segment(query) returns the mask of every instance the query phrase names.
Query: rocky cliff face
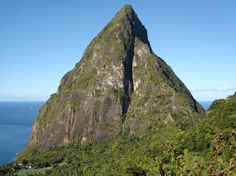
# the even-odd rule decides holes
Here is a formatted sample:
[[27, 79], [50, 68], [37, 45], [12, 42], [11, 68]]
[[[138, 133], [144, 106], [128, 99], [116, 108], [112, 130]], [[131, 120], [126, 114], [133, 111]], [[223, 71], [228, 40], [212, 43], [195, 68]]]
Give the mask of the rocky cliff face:
[[131, 6], [125, 6], [116, 15], [112, 20], [90, 44], [87, 48], [82, 58], [78, 64], [62, 78], [58, 91], [44, 104], [36, 121], [33, 127], [33, 133], [29, 145], [35, 144], [40, 146], [45, 149], [53, 146], [64, 145], [71, 143], [76, 136], [83, 143], [94, 141], [98, 142], [102, 140], [111, 138], [123, 131], [136, 135], [141, 135], [146, 129], [155, 128], [160, 124], [176, 123], [181, 128], [186, 128], [196, 121], [200, 115], [204, 113], [203, 109], [194, 99], [186, 87], [177, 77], [168, 65], [160, 58], [153, 53], [149, 43], [146, 30], [133, 10]]

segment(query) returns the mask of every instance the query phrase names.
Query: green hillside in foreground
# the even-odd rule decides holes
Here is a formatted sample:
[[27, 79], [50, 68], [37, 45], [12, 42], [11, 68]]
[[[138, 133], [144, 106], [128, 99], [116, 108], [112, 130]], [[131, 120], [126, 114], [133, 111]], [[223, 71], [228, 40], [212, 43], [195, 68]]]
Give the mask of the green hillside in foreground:
[[[15, 162], [7, 166], [2, 166], [0, 174], [5, 171], [10, 172], [8, 168], [20, 167], [16, 163], [22, 163], [34, 167], [29, 171], [34, 174], [34, 168], [37, 174], [33, 175], [122, 175], [235, 175], [236, 163], [236, 94], [224, 100], [218, 100], [214, 101], [204, 119], [187, 131], [182, 131], [174, 125], [159, 125], [157, 129], [153, 130], [147, 130], [143, 137], [137, 137], [124, 134], [119, 137], [99, 143], [91, 143], [86, 145], [76, 144], [76, 142], [72, 145], [65, 147], [59, 147], [51, 149], [46, 152], [40, 152], [35, 149], [32, 151], [27, 151], [28, 156], [24, 155]], [[23, 175], [27, 175], [26, 169], [15, 172]]]

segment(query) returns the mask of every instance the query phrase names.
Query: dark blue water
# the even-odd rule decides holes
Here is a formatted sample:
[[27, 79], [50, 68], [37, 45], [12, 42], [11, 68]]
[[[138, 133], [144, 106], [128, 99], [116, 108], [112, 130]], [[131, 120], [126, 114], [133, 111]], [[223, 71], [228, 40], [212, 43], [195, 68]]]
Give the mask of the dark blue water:
[[32, 131], [32, 126], [36, 117], [37, 117], [39, 110], [39, 109], [43, 103], [44, 102], [0, 102], [0, 164], [7, 163], [12, 161], [15, 159], [16, 153], [19, 153], [27, 144], [27, 143]]

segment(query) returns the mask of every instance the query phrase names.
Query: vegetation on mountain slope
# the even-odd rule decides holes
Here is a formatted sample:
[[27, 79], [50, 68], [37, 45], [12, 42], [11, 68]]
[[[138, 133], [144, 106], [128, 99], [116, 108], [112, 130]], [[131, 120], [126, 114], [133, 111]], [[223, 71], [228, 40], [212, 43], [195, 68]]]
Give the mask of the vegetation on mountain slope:
[[57, 147], [44, 152], [35, 150], [30, 153], [26, 158], [21, 158], [15, 163], [25, 163], [25, 165], [31, 165], [36, 169], [41, 169], [47, 175], [204, 175], [235, 175], [236, 163], [236, 94], [224, 100], [216, 100], [211, 106], [204, 119], [188, 130], [183, 131], [174, 125], [159, 124], [156, 129], [146, 130], [142, 137], [138, 137], [128, 134], [123, 134], [113, 139], [103, 141], [99, 143], [94, 142], [89, 144], [83, 145], [78, 142], [66, 147]]

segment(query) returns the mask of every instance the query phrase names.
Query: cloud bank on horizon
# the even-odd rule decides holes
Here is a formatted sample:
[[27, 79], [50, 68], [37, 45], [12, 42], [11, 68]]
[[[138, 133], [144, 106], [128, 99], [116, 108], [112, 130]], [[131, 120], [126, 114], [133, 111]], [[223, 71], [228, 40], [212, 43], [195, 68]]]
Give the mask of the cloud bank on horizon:
[[223, 87], [207, 88], [202, 88], [190, 89], [191, 92], [194, 97], [199, 101], [213, 101], [217, 99], [227, 98], [228, 96], [232, 95], [236, 92], [236, 88], [232, 87], [231, 87], [221, 86]]
[[226, 87], [218, 87], [216, 88], [200, 88], [192, 89], [189, 91], [194, 92], [206, 92], [210, 91], [215, 92], [215, 91], [222, 92], [236, 91], [236, 88]]

